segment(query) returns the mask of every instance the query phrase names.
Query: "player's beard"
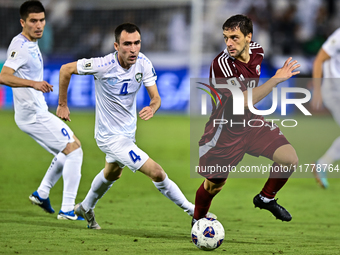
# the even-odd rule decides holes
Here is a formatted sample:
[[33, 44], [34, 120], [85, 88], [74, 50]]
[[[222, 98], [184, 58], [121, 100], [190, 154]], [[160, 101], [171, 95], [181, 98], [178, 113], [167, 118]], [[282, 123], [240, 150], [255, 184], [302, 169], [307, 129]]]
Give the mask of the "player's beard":
[[236, 58], [237, 58], [241, 56], [244, 52], [246, 48], [246, 43], [245, 45], [241, 51], [240, 50], [238, 54], [233, 57]]

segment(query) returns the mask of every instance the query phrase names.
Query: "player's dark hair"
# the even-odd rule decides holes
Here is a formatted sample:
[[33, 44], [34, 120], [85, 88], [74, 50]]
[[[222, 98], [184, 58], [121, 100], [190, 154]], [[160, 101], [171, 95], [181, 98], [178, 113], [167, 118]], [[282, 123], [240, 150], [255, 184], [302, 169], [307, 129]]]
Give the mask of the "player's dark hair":
[[133, 33], [137, 31], [140, 35], [141, 34], [140, 29], [135, 25], [131, 23], [124, 23], [120, 25], [115, 29], [115, 40], [119, 45], [119, 42], [122, 31], [126, 31], [128, 33]]
[[39, 13], [44, 12], [45, 14], [45, 9], [41, 2], [36, 0], [30, 0], [23, 3], [20, 8], [20, 15], [21, 19], [26, 20], [30, 13]]
[[229, 29], [233, 30], [239, 28], [245, 37], [246, 36], [250, 33], [254, 34], [253, 33], [253, 27], [252, 20], [249, 18], [247, 16], [238, 14], [239, 15], [235, 15], [226, 20], [222, 27], [223, 30], [229, 30]]

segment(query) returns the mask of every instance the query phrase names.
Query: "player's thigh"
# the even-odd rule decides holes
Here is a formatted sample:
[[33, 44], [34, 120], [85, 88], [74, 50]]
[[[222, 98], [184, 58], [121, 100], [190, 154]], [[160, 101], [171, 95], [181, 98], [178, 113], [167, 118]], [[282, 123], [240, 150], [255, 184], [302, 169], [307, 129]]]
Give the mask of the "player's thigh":
[[37, 113], [36, 122], [30, 124], [18, 125], [21, 130], [29, 135], [38, 143], [44, 148], [51, 153], [55, 155], [64, 149], [68, 143], [74, 142], [74, 134], [72, 130], [61, 120], [54, 115], [48, 112], [44, 113], [38, 114]]
[[124, 136], [117, 136], [112, 138], [109, 142], [104, 144], [97, 141], [99, 147], [106, 155], [106, 161], [109, 163], [117, 163], [120, 168], [124, 168], [126, 165], [131, 171], [135, 172], [142, 167], [145, 162], [149, 159], [149, 156], [135, 144], [133, 140]]
[[199, 158], [199, 165], [195, 167], [195, 172], [206, 178], [210, 180], [219, 179], [227, 179], [230, 172], [232, 173], [236, 168], [237, 164], [241, 161], [245, 153], [244, 145], [240, 143], [235, 146], [230, 147], [226, 148], [214, 148], [210, 150]]
[[279, 164], [288, 166], [293, 165], [297, 165], [298, 163], [298, 158], [295, 150], [291, 144], [285, 144], [276, 149], [273, 155], [273, 161]]
[[274, 160], [273, 157], [276, 150], [282, 146], [286, 145], [290, 145], [290, 144], [281, 131], [277, 125], [265, 121], [263, 127], [253, 127], [247, 137], [246, 141], [248, 145], [247, 148], [247, 154], [251, 155], [256, 157], [263, 156], [272, 160]]

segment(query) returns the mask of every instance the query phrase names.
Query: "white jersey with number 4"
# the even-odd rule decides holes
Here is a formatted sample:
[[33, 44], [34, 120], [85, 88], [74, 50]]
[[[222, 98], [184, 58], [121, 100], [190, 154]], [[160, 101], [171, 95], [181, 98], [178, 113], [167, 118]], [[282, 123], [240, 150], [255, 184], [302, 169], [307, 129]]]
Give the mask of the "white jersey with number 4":
[[[15, 36], [11, 42], [7, 52], [7, 59], [4, 65], [14, 70], [14, 75], [20, 78], [37, 81], [43, 81], [43, 60], [37, 42], [29, 41], [26, 37], [21, 34]], [[24, 87], [16, 88], [12, 88], [13, 93], [15, 116], [15, 120], [18, 125], [34, 123], [36, 120], [36, 114], [40, 112], [47, 112], [48, 108], [43, 93], [32, 88]]]
[[92, 74], [95, 80], [96, 98], [96, 112], [95, 135], [97, 142], [106, 143], [116, 135], [122, 135], [134, 139], [135, 135], [137, 117], [136, 110], [136, 95], [142, 84], [147, 87], [155, 84], [157, 77], [151, 62], [144, 54], [139, 53], [136, 63], [127, 70], [120, 66], [117, 56], [118, 52], [114, 52], [103, 57], [87, 59], [80, 59], [77, 63], [77, 69], [79, 74], [84, 75]]

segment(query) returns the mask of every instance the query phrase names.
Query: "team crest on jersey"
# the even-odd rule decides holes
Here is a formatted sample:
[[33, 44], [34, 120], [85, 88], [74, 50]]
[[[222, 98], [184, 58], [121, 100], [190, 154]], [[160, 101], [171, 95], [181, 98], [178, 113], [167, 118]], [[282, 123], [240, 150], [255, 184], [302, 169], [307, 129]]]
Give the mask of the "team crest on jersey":
[[141, 73], [137, 73], [135, 76], [136, 81], [139, 83], [142, 81], [143, 74]]
[[84, 65], [84, 69], [88, 70], [92, 69], [93, 65], [93, 61], [91, 60], [87, 60], [89, 61], [86, 61]]
[[256, 68], [256, 72], [259, 77], [261, 73], [261, 69], [260, 65], [257, 65]]
[[17, 53], [16, 51], [12, 51], [10, 55], [10, 58], [13, 59], [16, 57]]

